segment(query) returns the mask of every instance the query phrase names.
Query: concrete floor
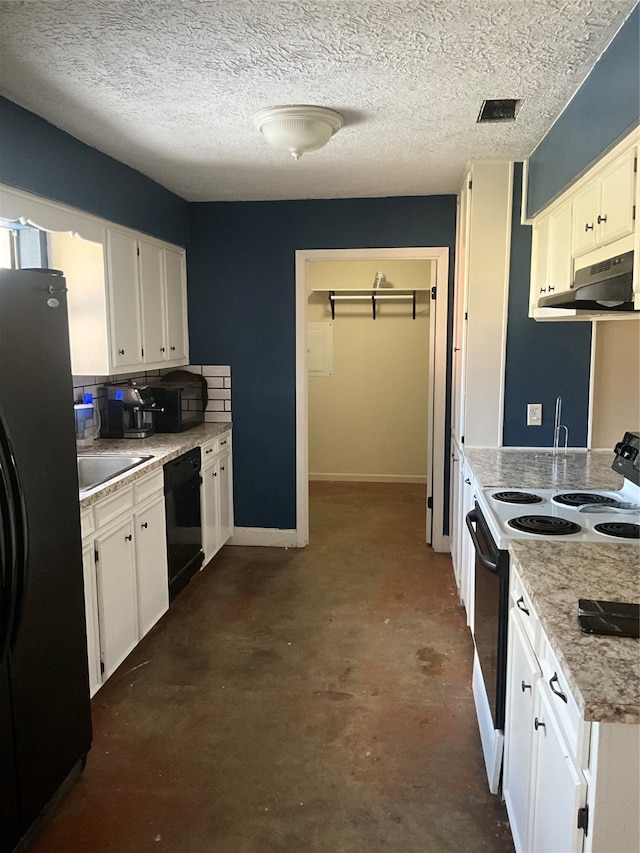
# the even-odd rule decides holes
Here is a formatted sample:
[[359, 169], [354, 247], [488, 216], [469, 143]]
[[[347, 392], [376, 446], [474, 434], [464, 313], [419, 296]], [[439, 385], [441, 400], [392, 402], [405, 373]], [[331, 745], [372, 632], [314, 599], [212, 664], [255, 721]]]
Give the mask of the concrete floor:
[[35, 846], [36, 853], [147, 853], [440, 853], [444, 851], [514, 851], [503, 803], [488, 792], [470, 688], [472, 644], [456, 594], [450, 558], [433, 553], [424, 543], [424, 487], [402, 485], [313, 483], [311, 490], [311, 545], [301, 550], [227, 547], [189, 585], [172, 608], [93, 699], [94, 741], [85, 772]]

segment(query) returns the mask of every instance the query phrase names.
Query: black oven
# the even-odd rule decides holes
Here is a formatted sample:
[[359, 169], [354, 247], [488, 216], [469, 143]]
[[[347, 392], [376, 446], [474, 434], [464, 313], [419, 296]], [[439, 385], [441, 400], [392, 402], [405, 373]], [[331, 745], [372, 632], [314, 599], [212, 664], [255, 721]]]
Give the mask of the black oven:
[[164, 464], [164, 482], [168, 568], [169, 600], [173, 601], [200, 568], [203, 560], [201, 529], [200, 486], [201, 452], [199, 446]]
[[475, 509], [467, 514], [466, 521], [475, 550], [475, 591], [474, 636], [476, 649], [495, 730], [503, 730], [505, 715], [507, 658], [509, 563], [508, 552], [497, 548], [476, 502]]

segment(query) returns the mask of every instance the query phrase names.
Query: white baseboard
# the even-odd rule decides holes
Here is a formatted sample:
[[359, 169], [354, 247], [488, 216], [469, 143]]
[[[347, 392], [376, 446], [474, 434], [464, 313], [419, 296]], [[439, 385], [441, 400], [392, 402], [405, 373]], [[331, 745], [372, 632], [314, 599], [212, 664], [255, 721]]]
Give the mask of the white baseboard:
[[260, 528], [235, 527], [233, 535], [227, 542], [226, 545], [249, 546], [257, 546], [293, 548], [297, 546], [296, 529]]
[[393, 483], [422, 483], [426, 484], [427, 480], [426, 475], [404, 475], [382, 474], [355, 474], [333, 473], [309, 473], [309, 481], [327, 481], [338, 482], [342, 481], [353, 482], [370, 482]]

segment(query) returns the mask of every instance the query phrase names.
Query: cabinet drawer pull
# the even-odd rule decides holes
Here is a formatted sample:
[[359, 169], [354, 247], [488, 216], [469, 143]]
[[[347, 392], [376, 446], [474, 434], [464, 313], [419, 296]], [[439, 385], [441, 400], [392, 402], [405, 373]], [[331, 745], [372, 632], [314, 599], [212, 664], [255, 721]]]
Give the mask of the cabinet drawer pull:
[[147, 529], [148, 528], [148, 524], [147, 522], [143, 522], [141, 525], [141, 526], [143, 529]]
[[132, 535], [130, 534], [125, 536], [125, 541], [132, 541]]
[[213, 477], [216, 477], [217, 476], [217, 472], [214, 471], [213, 473]]
[[213, 448], [209, 448], [209, 449], [205, 451], [205, 455], [207, 455], [212, 452], [213, 452]]
[[594, 226], [592, 222], [591, 224], [586, 223], [585, 226], [585, 232], [590, 231], [588, 230], [593, 230]]
[[119, 355], [123, 356], [125, 354], [125, 350], [123, 349], [119, 349], [118, 351]]
[[559, 681], [558, 676], [556, 671], [549, 681], [549, 685], [553, 693], [560, 698], [566, 703], [568, 704], [568, 699], [565, 693], [558, 689], [554, 688], [554, 682], [559, 685]]
[[516, 606], [524, 613], [529, 616], [529, 611], [527, 607], [526, 607], [524, 603], [524, 599], [522, 596], [516, 601]]
[[220, 445], [222, 446], [227, 444], [227, 440], [225, 439], [220, 441]]
[[534, 727], [537, 732], [539, 728], [544, 728], [546, 731], [546, 725], [545, 723], [540, 721], [537, 717], [535, 717], [534, 722]]
[[221, 471], [225, 471], [225, 467], [223, 466], [221, 466]]
[[548, 288], [548, 292], [550, 293], [555, 292], [555, 287], [550, 285]]
[[607, 221], [607, 217], [606, 215], [602, 216], [598, 215], [597, 219], [597, 223], [599, 224], [606, 223]]
[[526, 689], [532, 690], [531, 689], [531, 684], [526, 684], [524, 680], [522, 680], [521, 683], [521, 689], [523, 693], [524, 693]]
[[166, 349], [165, 347], [161, 347], [160, 350], [160, 351], [164, 353]]
[[174, 346], [172, 346], [170, 347], [171, 351], [176, 351], [176, 347]]
[[540, 294], [546, 293], [548, 289], [540, 287], [542, 288], [539, 289]]

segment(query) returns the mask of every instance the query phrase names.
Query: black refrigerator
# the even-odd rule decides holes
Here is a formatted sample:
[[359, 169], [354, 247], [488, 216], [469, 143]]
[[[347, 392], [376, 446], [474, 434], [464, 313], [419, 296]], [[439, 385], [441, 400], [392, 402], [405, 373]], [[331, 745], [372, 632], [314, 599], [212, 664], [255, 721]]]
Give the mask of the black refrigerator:
[[27, 848], [56, 805], [82, 771], [91, 742], [91, 730], [79, 503], [65, 278], [54, 271], [0, 270], [0, 819], [0, 853]]

